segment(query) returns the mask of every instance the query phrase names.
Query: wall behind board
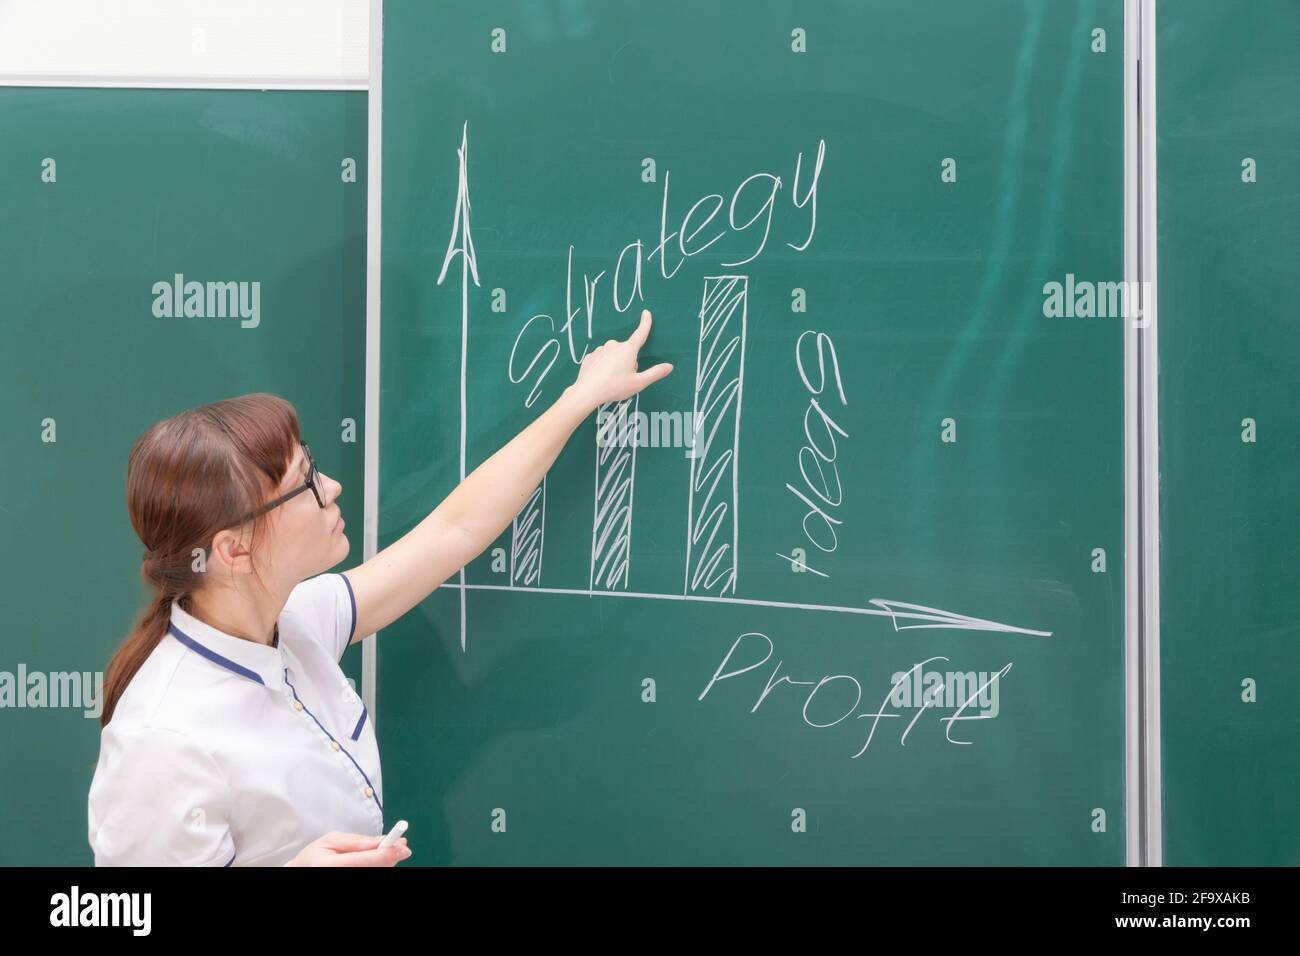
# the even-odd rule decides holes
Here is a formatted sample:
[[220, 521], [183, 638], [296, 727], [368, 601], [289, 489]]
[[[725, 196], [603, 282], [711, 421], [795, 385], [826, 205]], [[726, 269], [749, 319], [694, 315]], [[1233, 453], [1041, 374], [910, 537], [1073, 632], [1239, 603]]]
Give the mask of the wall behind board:
[[368, 78], [368, 0], [183, 0], [12, 0], [0, 5], [0, 83], [72, 86], [230, 87], [234, 86], [348, 89], [366, 89]]
[[[195, 405], [250, 391], [273, 391], [295, 403], [320, 468], [343, 482], [343, 510], [359, 515], [362, 495], [367, 103], [362, 92], [0, 88], [0, 286], [0, 393], [6, 413], [0, 417], [0, 511], [6, 531], [0, 569], [7, 620], [0, 671], [79, 674], [102, 671], [146, 595], [138, 575], [142, 547], [130, 527], [125, 506], [126, 459], [133, 440], [154, 421]], [[99, 723], [80, 699], [58, 707], [1, 708], [0, 864], [90, 864], [85, 802], [98, 751]], [[260, 306], [256, 328], [238, 318], [160, 318], [153, 316], [153, 285], [181, 273], [185, 280], [259, 282]], [[352, 562], [361, 560], [359, 520], [348, 527]], [[345, 671], [360, 684], [360, 651], [345, 655]], [[355, 443], [343, 441], [343, 419], [357, 422]], [[345, 181], [343, 162], [355, 159], [355, 181]]]
[[[1118, 280], [1123, 274], [1123, 40], [1120, 2], [946, 4], [749, 3], [742, 18], [725, 5], [388, 3], [384, 3], [380, 548], [414, 526], [455, 483], [558, 396], [585, 347], [629, 333], [643, 304], [656, 314], [644, 360], [677, 366], [624, 413], [694, 414], [709, 446], [598, 450], [592, 420], [581, 428], [498, 545], [390, 629], [378, 644], [378, 682], [387, 807], [413, 824], [430, 863], [889, 863], [1118, 864], [1124, 862], [1123, 337], [1119, 318], [1045, 315], [1045, 283]], [[919, 665], [925, 681], [894, 679]]]

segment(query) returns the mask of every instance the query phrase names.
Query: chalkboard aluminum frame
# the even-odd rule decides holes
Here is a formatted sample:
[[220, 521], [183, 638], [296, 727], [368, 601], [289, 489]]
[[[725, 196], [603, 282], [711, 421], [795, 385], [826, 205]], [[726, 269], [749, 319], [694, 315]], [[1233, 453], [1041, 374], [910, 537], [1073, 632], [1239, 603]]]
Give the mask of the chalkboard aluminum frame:
[[1158, 421], [1156, 368], [1156, 271], [1155, 58], [1155, 0], [1124, 0], [1124, 278], [1139, 288], [1140, 318], [1124, 318], [1125, 737], [1126, 864], [1130, 866], [1162, 866], [1159, 658]]
[[1126, 863], [1130, 866], [1163, 866], [1161, 787], [1159, 610], [1159, 498], [1157, 345], [1155, 93], [1155, 0], [1125, 0], [1124, 155], [1124, 277], [1139, 289], [1140, 317], [1124, 317], [1124, 354], [1125, 702], [1125, 741]]
[[[367, 181], [367, 275], [365, 383], [365, 411], [362, 560], [369, 560], [377, 551], [378, 515], [380, 359], [382, 149], [382, 100], [383, 0], [371, 0], [369, 11], [369, 51]], [[371, 634], [362, 639], [362, 698], [374, 722], [377, 711], [377, 652], [375, 635]]]

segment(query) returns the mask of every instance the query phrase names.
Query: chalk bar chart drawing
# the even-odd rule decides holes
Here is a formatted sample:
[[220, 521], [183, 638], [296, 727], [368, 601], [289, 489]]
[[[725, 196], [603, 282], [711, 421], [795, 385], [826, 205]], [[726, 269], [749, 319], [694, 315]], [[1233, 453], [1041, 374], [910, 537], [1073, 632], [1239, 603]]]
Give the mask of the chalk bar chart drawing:
[[[700, 303], [693, 386], [691, 454], [683, 456], [683, 492], [687, 500], [687, 521], [683, 530], [682, 593], [631, 590], [632, 526], [636, 470], [638, 396], [604, 405], [598, 410], [587, 588], [543, 587], [542, 579], [547, 503], [547, 481], [544, 477], [510, 523], [509, 584], [466, 583], [463, 568], [457, 582], [441, 585], [460, 592], [460, 648], [467, 650], [466, 601], [469, 591], [505, 591], [654, 601], [661, 600], [753, 606], [881, 618], [888, 621], [893, 632], [932, 629], [990, 632], [1050, 638], [1052, 631], [1009, 624], [906, 601], [873, 597], [856, 607], [743, 596], [737, 572], [741, 524], [739, 463], [751, 276], [742, 274], [705, 276]], [[451, 237], [437, 282], [441, 285], [454, 258], [461, 260], [460, 456], [462, 480], [465, 475], [470, 279], [479, 286], [478, 267], [471, 230], [468, 154], [468, 125], [464, 121], [458, 153], [458, 183]], [[812, 232], [802, 247], [787, 243], [798, 252], [812, 241]], [[819, 169], [824, 143], [818, 153]]]
[[705, 278], [699, 333], [692, 417], [696, 432], [696, 454], [690, 458], [690, 473], [685, 594], [735, 594], [738, 545], [738, 467], [748, 281], [745, 276], [719, 276]]
[[540, 584], [545, 526], [546, 494], [546, 478], [534, 490], [525, 504], [511, 521], [510, 579], [513, 585], [528, 587]]
[[603, 404], [597, 413], [596, 467], [590, 577], [590, 588], [627, 590], [630, 552], [636, 457], [635, 422], [639, 404], [638, 395], [616, 402]]

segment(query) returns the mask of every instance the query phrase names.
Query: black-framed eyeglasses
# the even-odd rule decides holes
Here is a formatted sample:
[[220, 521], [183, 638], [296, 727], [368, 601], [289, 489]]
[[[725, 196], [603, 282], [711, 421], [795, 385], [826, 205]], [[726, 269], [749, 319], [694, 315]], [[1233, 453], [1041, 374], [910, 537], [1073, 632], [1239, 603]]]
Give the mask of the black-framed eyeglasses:
[[309, 465], [308, 474], [303, 484], [247, 514], [239, 523], [242, 524], [270, 511], [289, 500], [310, 489], [315, 497], [320, 508], [324, 509], [326, 505], [321, 494], [318, 483], [319, 475], [318, 469], [306, 442], [300, 442], [304, 456]]

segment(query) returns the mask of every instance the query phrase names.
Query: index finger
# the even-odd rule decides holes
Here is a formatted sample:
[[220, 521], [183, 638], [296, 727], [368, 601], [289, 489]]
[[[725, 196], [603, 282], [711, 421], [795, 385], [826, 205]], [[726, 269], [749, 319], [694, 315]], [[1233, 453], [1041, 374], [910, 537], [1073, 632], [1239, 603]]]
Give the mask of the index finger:
[[644, 344], [648, 337], [652, 324], [651, 313], [648, 309], [644, 309], [641, 314], [640, 324], [632, 333], [628, 340], [632, 344], [638, 349]]

